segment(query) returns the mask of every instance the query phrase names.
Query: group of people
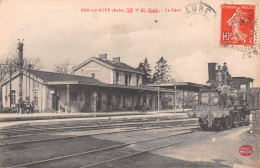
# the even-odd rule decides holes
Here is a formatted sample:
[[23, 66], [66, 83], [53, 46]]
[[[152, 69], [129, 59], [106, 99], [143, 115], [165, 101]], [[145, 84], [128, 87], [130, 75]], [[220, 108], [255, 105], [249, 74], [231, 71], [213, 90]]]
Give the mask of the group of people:
[[[23, 103], [21, 105], [22, 113], [33, 113], [34, 111], [34, 106], [33, 101], [31, 102], [27, 101], [23, 101]], [[17, 106], [19, 110], [19, 105], [17, 105]]]

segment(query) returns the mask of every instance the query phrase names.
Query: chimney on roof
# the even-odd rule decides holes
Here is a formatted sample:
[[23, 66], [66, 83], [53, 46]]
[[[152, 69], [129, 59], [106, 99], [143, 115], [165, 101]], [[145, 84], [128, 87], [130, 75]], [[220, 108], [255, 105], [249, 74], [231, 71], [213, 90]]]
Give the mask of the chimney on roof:
[[107, 54], [99, 54], [99, 58], [106, 61], [107, 59]]
[[114, 63], [120, 63], [120, 57], [114, 57], [113, 60]]

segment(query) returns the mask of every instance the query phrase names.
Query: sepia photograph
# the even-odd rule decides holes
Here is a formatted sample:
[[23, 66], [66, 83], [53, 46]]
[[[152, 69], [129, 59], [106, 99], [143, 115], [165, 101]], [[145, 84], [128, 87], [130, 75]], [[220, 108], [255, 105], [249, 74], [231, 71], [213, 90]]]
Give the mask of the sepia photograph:
[[7, 168], [260, 168], [260, 51], [259, 0], [181, 0], [22, 0], [0, 0], [0, 168]]

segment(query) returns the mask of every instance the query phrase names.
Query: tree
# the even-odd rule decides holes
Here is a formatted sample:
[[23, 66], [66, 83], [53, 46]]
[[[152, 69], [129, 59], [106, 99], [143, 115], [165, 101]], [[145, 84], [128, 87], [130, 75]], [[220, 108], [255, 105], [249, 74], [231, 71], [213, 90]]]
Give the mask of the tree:
[[40, 58], [38, 57], [31, 57], [29, 58], [25, 58], [23, 62], [23, 67], [26, 69], [28, 69], [29, 65], [31, 66], [30, 69], [37, 70], [43, 69], [42, 68], [42, 63]]
[[171, 67], [167, 64], [167, 60], [166, 60], [162, 57], [156, 62], [155, 71], [155, 72], [153, 76], [153, 82], [160, 83], [165, 83], [174, 81], [174, 80], [171, 75]]
[[143, 78], [143, 82], [144, 84], [151, 83], [152, 83], [151, 67], [148, 61], [147, 57], [145, 57], [144, 61], [139, 63], [139, 65], [137, 69], [142, 72], [144, 73]]
[[59, 64], [54, 65], [55, 69], [54, 67], [55, 70], [54, 71], [58, 73], [69, 74], [73, 73], [72, 72], [72, 67], [73, 67], [69, 60], [65, 60], [65, 61]]
[[[1, 77], [4, 78], [6, 76], [10, 76], [10, 72], [12, 74], [18, 71], [18, 56], [16, 56], [13, 54], [8, 57], [3, 57], [0, 61], [0, 69]], [[23, 60], [23, 69], [28, 69], [29, 65], [31, 66], [30, 69], [38, 70], [42, 68], [42, 64], [40, 58], [38, 57], [25, 57]]]

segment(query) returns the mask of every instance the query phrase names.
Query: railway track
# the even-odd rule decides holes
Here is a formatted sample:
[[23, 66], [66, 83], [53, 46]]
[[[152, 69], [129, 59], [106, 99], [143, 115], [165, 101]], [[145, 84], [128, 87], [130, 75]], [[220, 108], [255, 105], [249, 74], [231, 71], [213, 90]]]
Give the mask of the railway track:
[[[98, 162], [91, 164], [79, 167], [80, 168], [87, 168], [96, 166], [101, 165], [106, 163], [111, 162], [118, 160], [123, 159], [130, 157], [137, 156], [135, 155], [140, 155], [145, 153], [150, 152], [161, 149], [165, 148], [179, 144], [183, 143], [183, 141], [179, 142], [171, 143], [168, 143], [168, 144], [157, 147], [142, 151], [126, 155], [119, 157], [114, 158], [107, 160], [99, 162]], [[182, 135], [185, 134], [184, 132]], [[193, 141], [195, 139], [194, 137]]]
[[37, 123], [37, 125], [17, 125], [4, 128], [0, 128], [0, 133], [2, 129], [3, 130], [22, 129], [27, 128], [25, 129], [32, 128], [40, 128], [38, 129], [47, 128], [54, 128], [70, 126], [70, 127], [75, 126], [94, 125], [105, 124], [111, 121], [118, 123], [123, 123], [131, 121], [134, 122], [153, 121], [158, 119], [163, 120], [171, 120], [176, 119], [174, 120], [181, 119], [189, 119], [189, 117], [184, 118], [182, 117], [162, 117], [142, 118], [134, 119], [136, 118], [130, 119], [132, 118], [125, 118], [119, 119], [109, 118], [109, 117], [106, 119], [94, 120], [76, 121], [72, 121], [68, 122], [64, 121], [63, 123], [58, 123], [47, 125], [44, 123]]
[[[61, 139], [59, 138], [50, 140], [45, 143], [41, 143], [46, 141], [37, 141], [40, 143], [35, 142], [37, 144], [33, 144], [32, 147], [29, 142], [22, 143], [24, 142], [19, 143], [7, 144], [4, 146], [0, 146], [0, 153], [4, 154], [6, 152], [16, 152], [21, 150], [26, 151], [30, 151], [35, 149], [39, 149], [48, 147], [52, 147], [56, 143], [55, 140], [61, 140], [63, 141], [57, 143], [59, 144], [74, 145], [86, 142], [87, 140], [88, 142], [88, 137], [96, 136], [100, 136], [105, 135], [114, 134], [115, 136], [121, 134], [119, 133], [127, 133], [125, 137], [124, 134], [123, 135], [123, 137], [128, 138], [142, 138], [142, 136], [150, 136], [152, 135], [157, 136], [161, 134], [186, 131], [200, 131], [200, 129], [198, 128], [188, 128], [176, 129], [172, 130], [171, 128], [166, 128], [168, 130], [164, 130], [165, 128], [163, 130], [156, 131], [156, 133], [152, 132], [154, 130], [153, 129], [133, 130], [126, 131], [122, 132], [123, 131], [116, 132], [102, 133], [98, 133], [90, 135], [80, 136], [75, 136], [71, 139]], [[140, 133], [132, 135], [127, 134], [130, 132], [137, 132], [139, 131], [143, 131], [146, 133]]]
[[[170, 126], [166, 127], [160, 127], [142, 128], [133, 128], [131, 127], [127, 128], [117, 131], [105, 132], [97, 133], [93, 133], [85, 135], [81, 135], [75, 136], [76, 135], [70, 136], [60, 136], [57, 138], [47, 138], [32, 140], [28, 141], [8, 142], [8, 138], [6, 139], [4, 138], [0, 139], [3, 143], [4, 144], [0, 144], [0, 148], [2, 146], [7, 146], [7, 144], [10, 148], [13, 145], [21, 145], [27, 143], [32, 143], [48, 141], [52, 141], [68, 139], [73, 139], [81, 137], [92, 136], [97, 135], [108, 134], [121, 133], [137, 131], [151, 130], [155, 129], [172, 128], [177, 128], [174, 126]], [[102, 129], [104, 130], [99, 130], [101, 131], [105, 131], [109, 129]], [[200, 130], [200, 128], [197, 129]], [[170, 131], [175, 131], [173, 130], [172, 130]], [[188, 124], [187, 126], [189, 126]], [[193, 126], [192, 124], [191, 126]], [[183, 130], [182, 128], [181, 130]]]
[[[69, 127], [75, 126], [94, 125], [104, 124], [108, 123], [109, 120], [113, 120], [113, 118], [109, 118], [108, 116], [108, 119], [95, 120], [77, 121], [71, 121], [68, 123], [66, 122], [62, 123], [58, 123], [47, 125], [44, 123], [40, 123], [36, 125], [17, 125], [4, 128], [0, 128], [0, 133], [2, 129], [3, 130], [9, 130], [18, 129], [22, 129], [27, 128], [25, 129], [32, 128], [40, 128], [38, 129], [47, 128], [56, 128], [64, 126], [71, 126]], [[153, 121], [158, 119], [158, 118], [159, 117], [153, 117], [151, 118], [140, 118], [136, 119], [126, 118], [118, 119], [114, 120], [114, 122], [121, 123], [129, 122], [130, 121], [134, 122]], [[182, 117], [161, 117], [159, 118], [160, 120], [164, 120], [181, 119], [189, 119], [189, 117], [184, 118]]]
[[84, 130], [84, 131], [101, 129], [122, 128], [131, 126], [132, 127], [145, 127], [150, 126], [150, 127], [154, 125], [156, 126], [161, 125], [168, 126], [172, 124], [175, 124], [179, 122], [179, 124], [183, 122], [197, 122], [193, 119], [186, 119], [188, 120], [180, 119], [175, 119], [173, 120], [163, 120], [137, 121], [139, 122], [134, 121], [125, 123], [126, 122], [113, 122], [99, 123], [95, 124], [89, 123], [85, 125], [74, 126], [68, 126], [60, 127], [62, 126], [57, 127], [37, 128], [28, 128], [24, 127], [22, 128], [4, 129], [0, 130], [0, 135], [3, 137], [15, 137], [32, 135], [37, 134], [48, 134], [59, 133], [69, 131], [80, 131]]
[[[186, 130], [188, 131], [183, 130], [181, 131], [186, 131], [181, 133], [168, 134], [166, 135], [148, 139], [121, 144], [103, 148], [94, 150], [71, 154], [57, 157], [49, 159], [41, 160], [33, 162], [16, 165], [9, 165], [8, 167], [16, 168], [17, 167], [35, 167], [42, 166], [42, 164], [47, 164], [53, 162], [61, 161], [62, 160], [76, 157], [80, 157], [90, 155], [96, 155], [100, 152], [110, 152], [114, 151], [133, 145], [145, 143], [150, 142], [150, 143], [153, 142], [167, 138], [172, 137], [179, 136], [196, 132], [198, 132], [198, 130]], [[95, 166], [98, 165], [124, 158], [132, 156], [141, 154], [147, 152], [175, 145], [182, 142], [176, 142], [174, 143], [166, 144], [152, 148], [148, 150], [135, 152], [130, 154], [114, 158], [103, 161], [98, 162], [94, 163], [84, 166], [82, 166], [82, 168]]]

